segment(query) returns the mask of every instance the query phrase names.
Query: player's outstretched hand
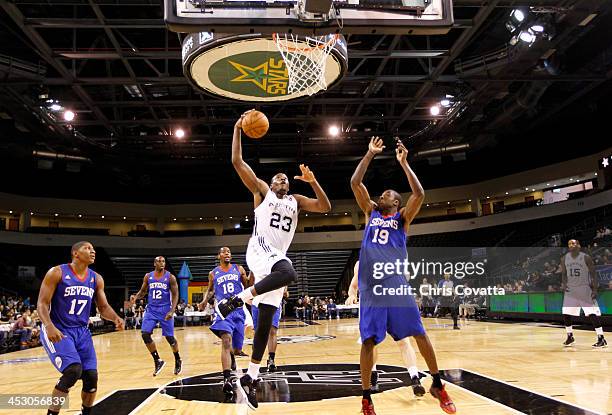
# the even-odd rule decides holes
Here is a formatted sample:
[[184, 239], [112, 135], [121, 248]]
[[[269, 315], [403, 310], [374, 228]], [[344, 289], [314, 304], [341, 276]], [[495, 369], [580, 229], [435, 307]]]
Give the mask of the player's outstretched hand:
[[408, 153], [408, 151], [404, 145], [399, 139], [397, 142], [396, 154], [396, 158], [398, 162], [402, 163], [406, 162]]
[[358, 301], [357, 296], [353, 295], [349, 295], [345, 302], [345, 305], [353, 305], [358, 303]]
[[379, 154], [386, 148], [383, 144], [383, 140], [377, 136], [376, 137], [372, 137], [367, 150], [375, 155]]
[[174, 312], [175, 311], [169, 311], [164, 318], [167, 321], [173, 318]]
[[48, 327], [45, 327], [47, 334], [47, 338], [53, 343], [57, 343], [63, 339], [65, 337], [62, 332], [57, 329], [54, 325], [52, 325]]
[[119, 331], [124, 330], [124, 320], [119, 317], [117, 317], [113, 322], [115, 325], [115, 329]]
[[309, 183], [313, 183], [316, 179], [313, 172], [308, 168], [310, 167], [303, 165], [305, 164], [300, 164], [299, 168], [300, 168], [302, 175], [300, 176], [294, 176], [294, 179], [303, 181]]
[[242, 128], [242, 122], [244, 118], [249, 112], [254, 111], [254, 108], [243, 113], [240, 118], [239, 118], [235, 124], [235, 128], [240, 129]]

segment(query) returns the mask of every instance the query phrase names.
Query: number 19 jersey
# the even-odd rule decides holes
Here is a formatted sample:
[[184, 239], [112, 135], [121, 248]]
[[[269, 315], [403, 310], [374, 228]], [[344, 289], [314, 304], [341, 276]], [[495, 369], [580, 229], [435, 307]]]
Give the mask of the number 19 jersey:
[[261, 204], [254, 210], [255, 218], [255, 222], [252, 239], [258, 238], [262, 238], [262, 244], [269, 245], [277, 249], [285, 255], [292, 242], [297, 225], [298, 219], [298, 206], [297, 201], [293, 195], [286, 195], [280, 200], [275, 193], [269, 190]]
[[373, 210], [363, 235], [359, 259], [359, 277], [358, 281], [361, 298], [368, 304], [370, 302], [381, 303], [377, 305], [400, 306], [394, 300], [399, 300], [399, 296], [382, 294], [382, 288], [391, 288], [396, 289], [407, 285], [406, 279], [403, 274], [403, 263], [407, 259], [406, 238], [404, 227], [404, 222], [400, 212], [387, 216], [382, 215], [379, 211]]

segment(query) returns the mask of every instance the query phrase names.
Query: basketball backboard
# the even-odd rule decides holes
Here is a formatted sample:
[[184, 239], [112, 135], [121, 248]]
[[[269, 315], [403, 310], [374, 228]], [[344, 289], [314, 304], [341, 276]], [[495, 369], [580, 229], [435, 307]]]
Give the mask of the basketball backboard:
[[241, 34], [257, 33], [268, 34], [275, 33], [320, 34], [340, 33], [347, 34], [443, 34], [449, 31], [453, 23], [452, 0], [333, 0], [333, 6], [328, 14], [317, 14], [305, 12], [305, 0], [264, 0], [252, 1], [230, 0], [165, 0], [165, 20], [170, 30], [183, 33], [200, 32], [234, 33]]

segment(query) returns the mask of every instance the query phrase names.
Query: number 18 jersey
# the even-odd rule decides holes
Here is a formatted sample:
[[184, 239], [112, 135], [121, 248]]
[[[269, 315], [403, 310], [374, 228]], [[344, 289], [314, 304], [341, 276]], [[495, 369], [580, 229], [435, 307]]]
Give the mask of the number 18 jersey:
[[263, 238], [262, 244], [268, 244], [285, 254], [291, 244], [296, 229], [298, 220], [298, 206], [297, 201], [293, 195], [286, 195], [280, 200], [275, 193], [269, 190], [261, 204], [254, 210], [255, 218], [255, 222], [252, 239], [259, 238]]
[[219, 266], [212, 271], [213, 277], [215, 298], [217, 302], [219, 302], [241, 292], [244, 288], [242, 283], [239, 269], [237, 265], [232, 264], [226, 272]]

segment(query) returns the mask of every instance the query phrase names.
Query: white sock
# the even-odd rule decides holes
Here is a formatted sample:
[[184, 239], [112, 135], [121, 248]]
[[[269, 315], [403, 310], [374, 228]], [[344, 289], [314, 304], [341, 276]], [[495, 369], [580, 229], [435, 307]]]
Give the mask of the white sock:
[[247, 288], [239, 293], [238, 296], [243, 302], [246, 302], [253, 299], [254, 297], [251, 288]]
[[411, 378], [418, 377], [418, 370], [416, 366], [411, 366], [407, 368]]
[[598, 336], [602, 336], [604, 335], [603, 328], [601, 327], [597, 327], [599, 328], [595, 328], [596, 333]]
[[247, 372], [247, 373], [251, 378], [252, 380], [256, 380], [258, 377], [259, 373], [259, 369], [261, 365], [251, 362], [250, 361], [249, 366]]
[[373, 372], [377, 370], [377, 366], [375, 362], [372, 368], [372, 370]]
[[[419, 374], [416, 365], [416, 355], [414, 350], [410, 342], [409, 337], [401, 340], [397, 341], [398, 346], [400, 350], [401, 356], [402, 354], [402, 359], [411, 376], [412, 377]], [[411, 369], [414, 369], [414, 372], [411, 372]]]
[[571, 326], [567, 326], [565, 327], [567, 334], [573, 334], [573, 327]]

